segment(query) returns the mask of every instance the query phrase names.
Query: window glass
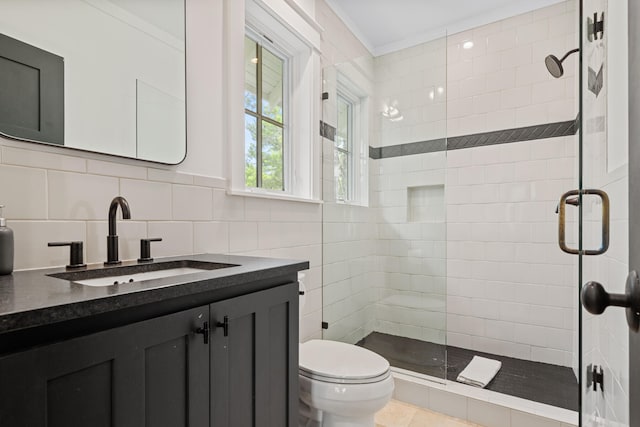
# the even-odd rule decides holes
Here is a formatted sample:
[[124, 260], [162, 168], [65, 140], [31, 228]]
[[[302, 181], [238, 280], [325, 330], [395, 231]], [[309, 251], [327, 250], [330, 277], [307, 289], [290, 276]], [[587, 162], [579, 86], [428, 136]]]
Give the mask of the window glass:
[[351, 104], [347, 100], [340, 96], [338, 96], [337, 107], [337, 126], [335, 144], [336, 146], [344, 149], [348, 149], [349, 137], [350, 125], [349, 127]]
[[245, 36], [245, 90], [244, 101], [245, 109], [255, 112], [257, 112], [257, 70], [258, 62], [257, 43]]
[[337, 124], [335, 140], [334, 170], [336, 199], [344, 201], [350, 200], [351, 196], [352, 181], [352, 160], [353, 148], [353, 104], [348, 100], [342, 96], [338, 95], [337, 100]]
[[281, 191], [285, 190], [285, 123], [284, 119], [285, 61], [259, 42], [245, 36], [245, 38], [245, 186]]
[[258, 187], [257, 176], [257, 118], [249, 114], [245, 114], [245, 184], [249, 187]]
[[264, 116], [272, 119], [280, 123], [283, 122], [283, 70], [284, 61], [267, 50], [263, 47], [262, 52], [262, 112]]
[[348, 154], [345, 152], [339, 150], [335, 150], [334, 162], [335, 174], [335, 183], [336, 199], [344, 201], [348, 199], [348, 190], [349, 186], [348, 179]]
[[283, 159], [283, 129], [266, 121], [262, 121], [262, 187], [267, 189], [276, 190], [284, 190], [283, 169], [284, 164]]

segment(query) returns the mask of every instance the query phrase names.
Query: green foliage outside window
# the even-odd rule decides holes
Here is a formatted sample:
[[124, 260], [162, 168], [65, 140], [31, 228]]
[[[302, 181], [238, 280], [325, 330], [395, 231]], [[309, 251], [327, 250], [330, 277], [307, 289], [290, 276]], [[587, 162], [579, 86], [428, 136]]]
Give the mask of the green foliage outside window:
[[[261, 130], [262, 136], [262, 188], [276, 190], [284, 190], [283, 155], [283, 129], [270, 123], [263, 121]], [[247, 142], [245, 153], [245, 182], [248, 187], [257, 187], [257, 124], [257, 120], [245, 120], [245, 138]], [[281, 113], [276, 116], [278, 121], [282, 121]], [[274, 108], [271, 112], [275, 114]]]
[[246, 187], [258, 187], [271, 190], [284, 190], [284, 121], [283, 112], [284, 60], [274, 54], [247, 36], [245, 42], [245, 183]]

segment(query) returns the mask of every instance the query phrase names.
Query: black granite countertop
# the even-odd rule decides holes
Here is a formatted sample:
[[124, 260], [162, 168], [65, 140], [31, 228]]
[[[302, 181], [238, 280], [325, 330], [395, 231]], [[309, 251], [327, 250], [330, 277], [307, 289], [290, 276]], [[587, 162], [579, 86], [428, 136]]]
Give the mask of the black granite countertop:
[[[48, 275], [68, 271], [63, 267], [21, 271], [5, 276], [0, 276], [0, 334], [121, 310], [174, 298], [178, 298], [206, 292], [227, 291], [232, 287], [292, 274], [309, 268], [309, 263], [305, 261], [212, 254], [200, 254], [176, 257], [156, 258], [154, 263], [181, 260], [192, 260], [236, 265], [231, 267], [205, 271], [191, 274], [103, 287], [93, 287], [81, 285], [71, 281], [53, 277]], [[87, 269], [102, 269], [102, 264], [89, 265]], [[122, 266], [137, 265], [135, 261], [123, 262]]]

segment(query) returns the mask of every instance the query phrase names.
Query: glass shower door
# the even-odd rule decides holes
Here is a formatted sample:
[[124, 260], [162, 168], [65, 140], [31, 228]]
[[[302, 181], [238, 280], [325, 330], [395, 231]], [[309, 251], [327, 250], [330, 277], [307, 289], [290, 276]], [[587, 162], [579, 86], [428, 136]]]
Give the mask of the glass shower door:
[[[628, 119], [627, 24], [626, 0], [582, 0], [581, 20], [581, 43], [582, 55], [581, 78], [581, 182], [580, 207], [582, 219], [581, 242], [581, 288], [597, 286], [588, 282], [598, 282], [610, 293], [623, 293], [628, 272], [628, 188]], [[581, 421], [583, 426], [628, 425], [628, 354], [629, 350], [628, 333], [624, 310], [610, 307], [596, 317], [582, 307], [581, 312]]]
[[362, 340], [362, 345], [387, 357], [393, 366], [412, 374], [421, 374], [443, 379], [446, 373], [446, 215], [445, 192], [446, 152], [446, 76], [447, 38], [442, 37], [437, 39], [374, 58], [375, 80], [375, 92], [373, 128], [375, 157], [370, 166], [372, 181], [370, 205], [374, 208], [377, 234], [376, 259], [378, 297], [375, 304], [376, 319], [374, 332]]
[[445, 377], [446, 355], [446, 225], [445, 221], [446, 119], [446, 37], [380, 56], [354, 58], [324, 68], [323, 77], [323, 338], [360, 345], [385, 357], [393, 367], [441, 379]]

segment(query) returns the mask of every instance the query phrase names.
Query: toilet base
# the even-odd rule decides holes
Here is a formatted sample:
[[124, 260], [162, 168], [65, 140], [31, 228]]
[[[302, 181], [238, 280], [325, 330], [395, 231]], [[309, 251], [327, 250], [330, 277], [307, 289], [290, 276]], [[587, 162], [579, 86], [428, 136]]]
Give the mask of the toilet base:
[[299, 417], [299, 427], [375, 427], [374, 415], [371, 415], [363, 417], [346, 417], [333, 414], [324, 414], [316, 410], [314, 414], [305, 414], [301, 413]]
[[357, 418], [353, 417], [345, 417], [334, 414], [323, 414], [322, 427], [375, 427], [374, 415], [371, 415]]
[[394, 381], [391, 374], [381, 381], [373, 383], [340, 384], [328, 383], [311, 379], [301, 375], [299, 378], [300, 382], [300, 427], [375, 427], [374, 415], [390, 401], [394, 388]]
[[320, 427], [322, 426], [320, 422], [310, 419], [301, 415], [299, 418], [299, 427]]
[[299, 401], [299, 427], [322, 427], [322, 413], [315, 409], [308, 406], [301, 398]]

